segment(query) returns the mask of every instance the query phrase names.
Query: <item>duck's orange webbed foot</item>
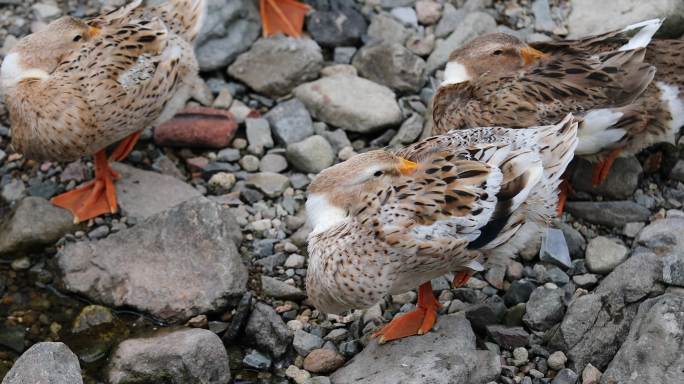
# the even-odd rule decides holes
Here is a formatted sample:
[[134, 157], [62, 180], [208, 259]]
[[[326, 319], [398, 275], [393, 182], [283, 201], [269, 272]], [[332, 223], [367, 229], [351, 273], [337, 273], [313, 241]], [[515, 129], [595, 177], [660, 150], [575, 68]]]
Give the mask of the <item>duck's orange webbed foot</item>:
[[437, 311], [441, 306], [434, 296], [430, 282], [420, 285], [418, 298], [417, 309], [397, 317], [379, 331], [372, 335], [373, 338], [378, 337], [380, 344], [393, 340], [415, 335], [421, 335], [426, 333], [434, 326], [437, 316]]
[[138, 141], [141, 135], [141, 132], [136, 132], [121, 141], [112, 153], [109, 158], [112, 161], [121, 161], [125, 159], [130, 153], [134, 148], [135, 145]]
[[559, 187], [558, 201], [557, 206], [556, 213], [559, 218], [564, 211], [565, 203], [566, 205], [568, 195], [572, 192], [572, 187], [569, 182], [567, 178], [563, 178]]
[[461, 271], [457, 272], [453, 279], [452, 284], [455, 288], [459, 288], [465, 285], [468, 281], [475, 273], [477, 271], [469, 270], [467, 271]]
[[592, 183], [594, 187], [600, 186], [607, 178], [609, 174], [613, 164], [614, 160], [618, 157], [621, 152], [622, 148], [616, 148], [611, 151], [606, 157], [605, 159], [594, 165], [592, 176]]
[[311, 7], [307, 5], [294, 0], [260, 0], [260, 12], [262, 23], [263, 35], [266, 37], [279, 33], [283, 33], [293, 37], [300, 37], [302, 33], [305, 15], [310, 11]]
[[73, 214], [75, 224], [105, 214], [117, 212], [117, 205], [116, 194], [114, 184], [114, 179], [118, 179], [119, 175], [110, 167], [105, 151], [101, 150], [95, 154], [95, 179], [75, 189], [52, 198], [51, 201], [54, 205], [67, 209]]

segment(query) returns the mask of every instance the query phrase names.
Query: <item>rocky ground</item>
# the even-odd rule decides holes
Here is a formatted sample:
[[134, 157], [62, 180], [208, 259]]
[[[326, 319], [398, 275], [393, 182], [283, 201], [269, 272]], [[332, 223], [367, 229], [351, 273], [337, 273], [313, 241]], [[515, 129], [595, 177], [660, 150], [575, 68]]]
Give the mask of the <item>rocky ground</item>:
[[[370, 309], [333, 317], [321, 314], [307, 302], [303, 284], [307, 265], [304, 207], [306, 186], [318, 171], [372, 147], [401, 146], [430, 134], [430, 100], [449, 52], [476, 35], [499, 30], [533, 41], [598, 32], [649, 18], [667, 16], [663, 36], [678, 37], [684, 32], [684, 6], [670, 0], [601, 2], [585, 0], [494, 1], [490, 0], [310, 0], [316, 11], [306, 19], [307, 38], [261, 38], [256, 0], [208, 0], [210, 8], [197, 49], [205, 86], [180, 117], [147, 132], [125, 163], [116, 166], [124, 178], [117, 184], [121, 213], [74, 226], [68, 213], [47, 203], [49, 198], [92, 177], [90, 158], [67, 164], [29, 161], [9, 148], [11, 130], [5, 109], [0, 107], [0, 373], [4, 383], [86, 383], [388, 383], [604, 383], [677, 383], [684, 370], [684, 145], [663, 145], [617, 161], [607, 182], [597, 190], [588, 183], [590, 164], [577, 160], [571, 173], [575, 190], [565, 213], [542, 238], [509, 261], [475, 276], [464, 288], [452, 289], [445, 277], [432, 281], [444, 311], [432, 333], [379, 346], [369, 340], [370, 333], [397, 314], [414, 308], [415, 292], [392, 296]], [[18, 39], [64, 13], [85, 17], [123, 0], [0, 0], [0, 55], [4, 55]]]

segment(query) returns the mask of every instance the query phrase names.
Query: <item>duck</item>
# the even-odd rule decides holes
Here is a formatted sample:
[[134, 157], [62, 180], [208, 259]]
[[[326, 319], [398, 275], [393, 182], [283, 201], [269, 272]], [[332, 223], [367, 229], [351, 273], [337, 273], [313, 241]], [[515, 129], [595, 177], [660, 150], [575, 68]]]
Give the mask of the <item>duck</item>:
[[[66, 16], [53, 21], [42, 30], [22, 38], [7, 54], [0, 68], [0, 83], [10, 117], [12, 133], [12, 148], [29, 159], [65, 162], [93, 155], [95, 174], [94, 180], [53, 198], [52, 203], [71, 212], [76, 223], [118, 211], [114, 181], [120, 177], [110, 166], [110, 161], [120, 161], [127, 157], [139, 139], [141, 131], [171, 117], [183, 106], [198, 75], [198, 65], [194, 54], [193, 43], [197, 37], [205, 14], [205, 0], [171, 0], [157, 6], [142, 6], [142, 0], [135, 0], [121, 7], [87, 20]], [[120, 142], [109, 157], [106, 152], [106, 146]]]
[[306, 287], [309, 300], [321, 313], [338, 314], [348, 310], [368, 308], [380, 302], [386, 295], [403, 293], [419, 286], [416, 310], [399, 316], [373, 335], [380, 343], [428, 332], [434, 325], [440, 305], [433, 293], [430, 280], [455, 271], [454, 286], [462, 286], [490, 258], [508, 257], [548, 226], [554, 214], [560, 180], [577, 146], [577, 122], [569, 115], [554, 125], [517, 129], [494, 127], [454, 130], [422, 140], [404, 148], [374, 150], [356, 155], [321, 172], [312, 181], [307, 190], [306, 215], [312, 230], [308, 237], [308, 264]]
[[565, 40], [528, 44], [511, 35], [499, 33], [482, 36], [451, 52], [444, 71], [444, 80], [437, 88], [433, 101], [434, 133], [439, 134], [454, 129], [488, 125], [498, 125], [521, 128], [552, 123], [569, 112], [575, 114], [579, 121], [577, 154], [593, 162], [592, 183], [597, 187], [606, 179], [615, 158], [636, 153], [653, 144], [666, 141], [673, 142], [684, 122], [684, 67], [681, 56], [684, 49], [684, 40], [652, 39], [662, 23], [658, 18], [630, 25], [622, 29], [576, 40]]

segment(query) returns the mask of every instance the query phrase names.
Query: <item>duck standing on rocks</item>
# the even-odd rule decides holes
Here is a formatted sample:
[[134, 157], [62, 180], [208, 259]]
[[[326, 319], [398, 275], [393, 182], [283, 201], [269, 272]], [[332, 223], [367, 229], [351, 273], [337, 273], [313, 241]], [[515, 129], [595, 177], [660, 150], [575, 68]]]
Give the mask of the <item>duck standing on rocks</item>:
[[515, 37], [500, 33], [483, 36], [452, 52], [446, 67], [443, 82], [439, 87], [433, 101], [434, 133], [442, 133], [452, 129], [494, 125], [522, 128], [552, 123], [568, 113], [575, 113], [580, 121], [578, 134], [579, 142], [576, 153], [598, 162], [591, 177], [595, 186], [601, 184], [607, 177], [613, 161], [620, 154], [633, 154], [654, 143], [673, 140], [684, 121], [684, 66], [681, 55], [684, 50], [684, 40], [651, 40], [661, 24], [662, 20], [648, 20], [619, 30], [578, 40], [525, 44]]
[[[95, 155], [95, 180], [52, 199], [53, 204], [71, 210], [76, 222], [117, 211], [117, 200], [113, 181], [119, 176], [110, 167], [109, 160], [123, 160], [133, 148], [142, 130], [170, 117], [183, 106], [198, 71], [192, 45], [199, 31], [205, 8], [204, 0], [172, 0], [156, 7], [144, 7], [141, 0], [136, 0], [116, 10], [89, 20], [65, 17], [52, 22], [45, 29], [21, 39], [5, 58], [1, 70], [1, 83], [12, 126], [12, 147], [29, 158], [39, 160], [72, 161], [86, 155]], [[123, 140], [108, 158], [105, 152], [107, 145]]]
[[452, 271], [459, 271], [453, 283], [459, 287], [477, 270], [482, 270], [478, 258], [511, 255], [547, 225], [555, 210], [559, 180], [573, 156], [577, 143], [577, 124], [568, 116], [556, 125], [526, 129], [484, 128], [457, 130], [429, 138], [397, 151], [377, 150], [357, 155], [320, 173], [309, 185], [306, 212], [313, 229], [308, 239], [309, 263], [306, 282], [308, 297], [321, 312], [332, 313], [371, 307], [386, 295], [403, 293], [419, 285], [417, 309], [396, 318], [375, 335], [383, 342], [426, 332], [432, 328], [439, 305], [432, 292], [430, 280]]

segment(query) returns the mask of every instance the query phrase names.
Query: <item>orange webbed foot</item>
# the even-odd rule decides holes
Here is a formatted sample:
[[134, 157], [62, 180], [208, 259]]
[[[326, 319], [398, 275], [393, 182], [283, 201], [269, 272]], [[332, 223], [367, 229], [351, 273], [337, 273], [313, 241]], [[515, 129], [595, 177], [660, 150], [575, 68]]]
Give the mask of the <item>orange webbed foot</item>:
[[569, 181], [565, 177], [561, 183], [559, 187], [558, 201], [557, 206], [556, 213], [558, 217], [562, 216], [567, 199], [568, 195], [572, 192], [572, 188]]
[[282, 33], [294, 37], [300, 37], [302, 33], [305, 15], [312, 9], [307, 5], [294, 0], [260, 0], [260, 11], [262, 23], [263, 33], [265, 37], [271, 36], [278, 33]]
[[141, 135], [141, 132], [136, 132], [121, 141], [117, 146], [112, 153], [109, 158], [112, 161], [121, 161], [125, 159], [130, 153], [134, 148], [135, 145], [138, 141]]
[[75, 224], [105, 214], [117, 212], [117, 204], [116, 193], [113, 180], [120, 176], [110, 168], [105, 151], [100, 151], [95, 156], [95, 179], [75, 189], [52, 198], [51, 201], [54, 205], [67, 209], [73, 214]]
[[457, 272], [453, 279], [452, 284], [455, 288], [459, 288], [464, 286], [475, 273], [475, 271], [469, 270], [467, 271], [461, 271]]
[[428, 332], [434, 326], [437, 316], [437, 311], [442, 305], [435, 299], [430, 282], [422, 284], [419, 288], [419, 295], [416, 309], [395, 318], [380, 330], [372, 335], [373, 338], [379, 337], [380, 344], [393, 340], [415, 335], [422, 335]]
[[621, 148], [616, 148], [611, 151], [603, 160], [596, 164], [594, 166], [592, 174], [592, 183], [594, 187], [600, 186], [607, 178], [609, 174], [613, 164], [614, 160], [618, 157], [621, 152]]

